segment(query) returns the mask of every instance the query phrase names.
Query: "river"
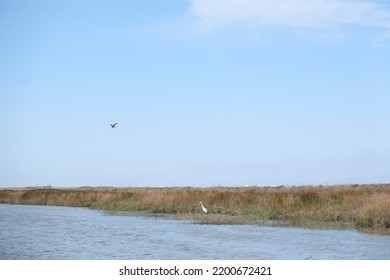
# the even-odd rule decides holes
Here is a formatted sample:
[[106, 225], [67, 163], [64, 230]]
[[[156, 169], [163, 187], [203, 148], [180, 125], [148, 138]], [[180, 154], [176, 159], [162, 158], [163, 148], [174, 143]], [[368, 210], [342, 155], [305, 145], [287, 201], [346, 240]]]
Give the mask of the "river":
[[147, 260], [160, 259], [199, 260], [208, 259], [231, 260], [236, 259], [299, 260], [310, 259], [331, 260], [390, 259], [390, 236], [367, 234], [349, 230], [325, 230], [247, 225], [203, 225], [188, 221], [150, 217], [114, 215], [101, 211], [84, 208], [0, 204], [0, 259], [26, 260], [64, 260], [68, 259], [81, 260], [113, 260]]

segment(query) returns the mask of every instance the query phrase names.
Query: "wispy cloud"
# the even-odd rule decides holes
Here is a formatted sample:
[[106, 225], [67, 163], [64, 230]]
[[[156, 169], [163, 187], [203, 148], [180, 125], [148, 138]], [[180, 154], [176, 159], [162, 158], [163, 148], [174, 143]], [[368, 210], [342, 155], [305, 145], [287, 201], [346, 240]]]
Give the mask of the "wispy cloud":
[[390, 28], [390, 5], [385, 5], [383, 1], [379, 2], [374, 0], [192, 0], [191, 11], [200, 21], [204, 26], [210, 29], [228, 26], [240, 26], [254, 28], [259, 28], [269, 26], [274, 26], [300, 28], [308, 28], [323, 29], [338, 28], [349, 25], [361, 26], [379, 28], [389, 32]]

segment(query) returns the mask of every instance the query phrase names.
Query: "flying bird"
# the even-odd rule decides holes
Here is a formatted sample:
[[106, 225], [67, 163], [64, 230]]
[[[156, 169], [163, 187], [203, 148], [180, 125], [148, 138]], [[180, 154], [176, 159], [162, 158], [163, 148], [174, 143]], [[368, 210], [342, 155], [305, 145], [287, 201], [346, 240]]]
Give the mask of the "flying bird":
[[207, 208], [205, 207], [204, 206], [202, 202], [200, 202], [203, 212], [207, 214], [208, 212]]
[[113, 123], [115, 124], [110, 124], [111, 128], [115, 128], [118, 123]]

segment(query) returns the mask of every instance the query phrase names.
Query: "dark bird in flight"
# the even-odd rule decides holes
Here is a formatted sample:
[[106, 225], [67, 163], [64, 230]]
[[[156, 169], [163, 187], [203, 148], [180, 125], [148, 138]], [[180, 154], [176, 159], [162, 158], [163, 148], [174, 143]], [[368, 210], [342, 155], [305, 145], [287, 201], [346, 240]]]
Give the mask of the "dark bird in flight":
[[110, 124], [111, 128], [115, 128], [118, 123], [113, 123], [115, 124]]

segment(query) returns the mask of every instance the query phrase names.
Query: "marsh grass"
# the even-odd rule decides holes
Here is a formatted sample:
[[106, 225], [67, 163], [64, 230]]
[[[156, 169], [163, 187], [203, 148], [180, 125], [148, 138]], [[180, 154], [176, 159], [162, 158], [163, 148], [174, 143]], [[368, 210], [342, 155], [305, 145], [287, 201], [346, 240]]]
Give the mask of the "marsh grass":
[[[125, 213], [142, 213], [146, 215], [156, 215], [196, 221], [203, 224], [267, 224], [272, 223], [278, 225], [318, 228], [355, 228], [362, 231], [375, 233], [390, 234], [390, 184], [369, 185], [302, 186], [296, 187], [216, 187], [202, 188], [180, 187], [154, 188], [111, 188], [107, 187], [85, 188], [74, 188], [70, 189], [41, 187], [20, 189], [8, 189], [0, 190], [0, 203], [32, 204], [89, 207], [109, 211], [121, 211]], [[202, 201], [209, 210], [209, 214], [203, 214], [198, 202]]]

